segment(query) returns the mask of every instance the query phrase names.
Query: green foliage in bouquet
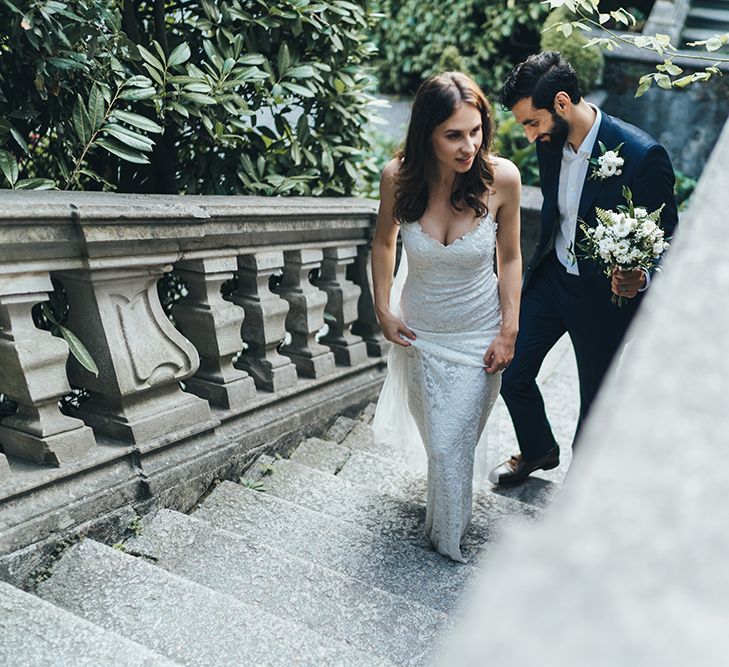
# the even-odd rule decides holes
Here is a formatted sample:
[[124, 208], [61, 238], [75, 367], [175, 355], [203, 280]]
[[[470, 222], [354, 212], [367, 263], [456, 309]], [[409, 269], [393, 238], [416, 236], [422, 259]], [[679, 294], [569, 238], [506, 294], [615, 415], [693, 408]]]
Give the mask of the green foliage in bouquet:
[[548, 10], [540, 1], [497, 0], [487, 3], [476, 0], [454, 0], [450, 2], [439, 0], [374, 0], [373, 7], [380, 18], [373, 30], [372, 37], [378, 48], [378, 76], [382, 92], [398, 94], [413, 94], [423, 79], [444, 69], [459, 69], [467, 72], [477, 80], [491, 96], [497, 93], [503, 80], [515, 63], [538, 48], [540, 27]]
[[175, 3], [89, 0], [3, 0], [0, 4], [0, 177], [3, 187], [24, 188], [115, 189], [126, 192], [339, 195], [351, 194], [364, 174], [374, 170], [365, 129], [373, 115], [370, 92], [374, 82], [366, 67], [375, 50], [367, 35], [370, 19], [366, 3], [341, 0], [221, 0], [179, 0]]

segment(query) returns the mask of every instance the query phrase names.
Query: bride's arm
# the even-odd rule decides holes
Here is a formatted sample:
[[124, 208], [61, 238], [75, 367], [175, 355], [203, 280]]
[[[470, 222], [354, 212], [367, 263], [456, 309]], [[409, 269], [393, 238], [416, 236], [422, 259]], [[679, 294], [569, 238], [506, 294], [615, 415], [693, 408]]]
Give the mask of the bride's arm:
[[399, 228], [394, 218], [395, 190], [396, 176], [400, 161], [393, 159], [383, 170], [380, 183], [380, 200], [374, 237], [372, 243], [372, 269], [375, 309], [377, 317], [386, 338], [394, 343], [405, 346], [411, 344], [403, 340], [402, 336], [414, 340], [416, 335], [405, 326], [400, 319], [391, 313], [389, 299], [395, 266], [397, 237]]
[[496, 173], [494, 187], [499, 193], [500, 204], [497, 213], [497, 251], [498, 285], [502, 316], [501, 330], [490, 346], [484, 358], [487, 372], [494, 373], [507, 367], [513, 358], [515, 342], [518, 331], [522, 264], [520, 245], [520, 213], [521, 181], [520, 174], [516, 166], [508, 160], [500, 159]]

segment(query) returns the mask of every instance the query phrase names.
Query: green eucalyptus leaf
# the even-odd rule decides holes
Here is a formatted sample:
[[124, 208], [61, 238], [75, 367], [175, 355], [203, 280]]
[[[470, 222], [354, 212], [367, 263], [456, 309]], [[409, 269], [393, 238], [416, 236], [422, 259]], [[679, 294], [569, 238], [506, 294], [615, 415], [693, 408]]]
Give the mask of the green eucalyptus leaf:
[[87, 370], [97, 377], [99, 373], [98, 368], [93, 358], [87, 349], [77, 336], [68, 328], [56, 323], [56, 325], [69, 347], [70, 352], [77, 361]]

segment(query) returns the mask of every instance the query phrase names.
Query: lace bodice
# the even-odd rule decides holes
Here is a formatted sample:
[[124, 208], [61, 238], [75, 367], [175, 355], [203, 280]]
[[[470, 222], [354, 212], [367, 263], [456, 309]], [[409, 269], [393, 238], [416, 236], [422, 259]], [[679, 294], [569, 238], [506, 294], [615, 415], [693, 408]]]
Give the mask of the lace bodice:
[[429, 236], [418, 222], [403, 224], [401, 230], [404, 249], [407, 254], [408, 273], [401, 296], [400, 307], [403, 320], [413, 329], [431, 332], [489, 331], [499, 326], [500, 314], [496, 277], [493, 266], [496, 236], [496, 222], [488, 215], [481, 219], [474, 229], [446, 246]]

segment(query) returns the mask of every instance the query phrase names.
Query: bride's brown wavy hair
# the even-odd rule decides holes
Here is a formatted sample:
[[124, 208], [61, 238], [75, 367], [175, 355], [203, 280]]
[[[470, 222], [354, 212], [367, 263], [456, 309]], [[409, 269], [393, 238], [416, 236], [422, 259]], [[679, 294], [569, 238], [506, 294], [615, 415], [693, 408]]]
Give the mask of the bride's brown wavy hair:
[[394, 216], [398, 222], [415, 222], [421, 218], [427, 207], [429, 194], [428, 176], [435, 163], [432, 139], [434, 129], [449, 118], [463, 103], [471, 104], [480, 112], [483, 131], [482, 144], [469, 171], [456, 177], [450, 199], [452, 207], [461, 211], [464, 205], [473, 209], [476, 216], [481, 217], [488, 211], [483, 197], [490, 191], [494, 181], [493, 170], [489, 157], [492, 147], [494, 127], [491, 106], [479, 86], [465, 74], [458, 72], [443, 72], [428, 79], [419, 87], [414, 100], [404, 148], [397, 153], [402, 162], [397, 177]]

